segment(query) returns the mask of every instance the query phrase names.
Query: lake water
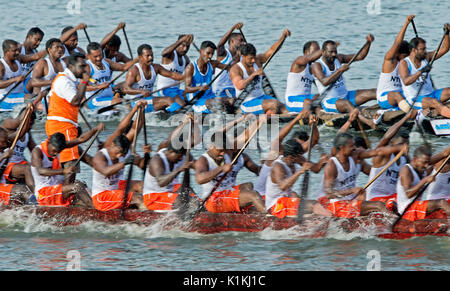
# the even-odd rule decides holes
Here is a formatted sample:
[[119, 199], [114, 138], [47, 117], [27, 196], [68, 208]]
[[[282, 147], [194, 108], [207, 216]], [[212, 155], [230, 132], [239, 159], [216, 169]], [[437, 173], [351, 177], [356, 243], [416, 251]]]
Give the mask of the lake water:
[[[354, 53], [362, 46], [368, 33], [374, 34], [375, 40], [365, 61], [354, 64], [345, 75], [348, 89], [376, 88], [384, 54], [390, 46], [408, 14], [416, 14], [415, 22], [420, 35], [426, 39], [429, 50], [435, 49], [442, 35], [442, 27], [448, 17], [450, 6], [449, 1], [381, 1], [381, 14], [369, 14], [366, 7], [368, 1], [349, 0], [343, 1], [244, 1], [167, 1], [93, 1], [81, 0], [80, 14], [70, 14], [66, 9], [68, 1], [1, 1], [3, 17], [0, 33], [2, 39], [11, 38], [22, 42], [29, 27], [38, 26], [46, 33], [41, 49], [49, 37], [58, 37], [63, 26], [86, 22], [91, 40], [99, 41], [121, 21], [127, 22], [126, 30], [135, 57], [135, 48], [142, 43], [150, 43], [154, 48], [155, 62], [159, 62], [162, 49], [175, 41], [180, 33], [193, 33], [197, 44], [209, 39], [216, 43], [235, 22], [244, 22], [243, 31], [248, 41], [254, 44], [259, 52], [269, 48], [280, 36], [284, 28], [291, 29], [292, 35], [267, 67], [266, 72], [279, 97], [284, 95], [287, 74], [291, 63], [301, 52], [304, 43], [309, 40], [323, 41], [331, 39], [340, 41], [339, 52]], [[183, 232], [179, 230], [163, 231], [158, 225], [151, 227], [132, 225], [111, 225], [95, 222], [86, 223], [76, 227], [59, 227], [28, 215], [20, 210], [0, 212], [0, 270], [65, 270], [70, 260], [69, 251], [75, 250], [81, 255], [81, 270], [172, 270], [185, 271], [202, 270], [269, 271], [300, 270], [366, 270], [369, 261], [368, 254], [372, 249], [379, 252], [382, 270], [449, 270], [449, 238], [418, 238], [402, 241], [380, 240], [367, 233], [346, 234], [338, 230], [325, 239], [300, 239], [294, 230], [277, 231], [269, 229], [259, 233], [231, 233], [208, 235]], [[149, 141], [154, 149], [167, 137], [175, 124], [148, 116]], [[438, 88], [449, 86], [448, 79], [450, 72], [448, 55], [436, 62], [433, 68], [433, 80]], [[321, 146], [328, 152], [336, 130], [320, 126]], [[449, 145], [449, 137], [427, 137], [437, 152]], [[39, 121], [32, 130], [35, 141], [39, 143], [45, 138], [44, 121]], [[106, 129], [99, 137], [104, 140], [116, 128], [117, 118], [106, 122]], [[315, 195], [320, 183], [320, 174], [311, 174], [310, 196]], [[256, 180], [252, 173], [244, 169], [238, 176], [238, 183]], [[84, 165], [78, 178], [92, 184], [91, 170]], [[422, 141], [418, 132], [411, 132], [411, 148], [415, 149]], [[368, 136], [374, 146], [381, 137], [381, 133], [373, 132]], [[248, 154], [257, 162], [260, 157], [259, 150], [247, 150]], [[84, 34], [79, 32], [79, 45], [84, 48], [88, 44]], [[188, 54], [192, 61], [199, 56], [192, 47]], [[360, 175], [357, 185], [365, 185], [368, 177]], [[118, 32], [123, 42], [121, 51], [128, 54], [123, 34]], [[90, 122], [105, 121], [103, 117], [89, 116]], [[411, 39], [414, 35], [411, 27], [407, 30], [406, 39]], [[266, 149], [269, 141], [260, 139], [260, 147]], [[193, 154], [197, 158], [205, 150], [193, 149]], [[317, 160], [320, 153], [315, 148], [311, 159]], [[142, 135], [138, 142], [138, 150], [143, 143]], [[90, 153], [95, 154], [95, 144]], [[138, 178], [141, 171], [135, 171]]]

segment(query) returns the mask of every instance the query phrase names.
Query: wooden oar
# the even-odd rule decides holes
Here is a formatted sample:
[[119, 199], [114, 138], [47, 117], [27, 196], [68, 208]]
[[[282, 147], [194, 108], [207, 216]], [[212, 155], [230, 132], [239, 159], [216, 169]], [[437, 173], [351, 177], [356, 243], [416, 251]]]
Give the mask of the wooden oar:
[[[414, 19], [412, 19], [411, 22], [416, 38], [419, 38], [418, 32], [415, 25]], [[432, 84], [433, 88], [435, 88], [434, 82], [431, 76], [430, 75], [430, 80]]]
[[[97, 112], [98, 114], [103, 113], [109, 111], [113, 109], [117, 106], [121, 104], [127, 103], [140, 99], [144, 98], [143, 96], [139, 96], [134, 98], [125, 100], [111, 105], [100, 108]], [[177, 85], [185, 81], [183, 79], [182, 81], [178, 81], [175, 83], [164, 87], [154, 91], [150, 92], [150, 95], [154, 95], [153, 94], [166, 89]]]
[[[300, 202], [298, 207], [297, 224], [301, 224], [303, 220], [304, 208], [306, 201], [305, 201], [308, 194], [309, 184], [310, 172], [309, 170], [304, 173], [304, 177], [300, 194]], [[316, 121], [311, 125], [310, 138], [308, 151], [307, 158], [307, 162], [310, 162], [311, 158], [311, 154], [313, 143], [314, 134], [314, 130], [316, 125]]]
[[[85, 123], [89, 129], [90, 130], [92, 130], [92, 128], [87, 119], [82, 112], [81, 107], [79, 110], [79, 114], [82, 118]], [[96, 135], [97, 142], [100, 144], [103, 144], [99, 139]]]
[[[311, 103], [310, 107], [313, 112], [315, 108], [319, 106], [327, 94], [329, 90], [331, 90], [334, 85], [340, 78], [343, 73], [343, 71], [336, 79], [333, 83], [329, 84], [327, 88], [314, 100]], [[364, 48], [371, 43], [368, 41], [366, 41], [366, 42], [353, 57], [348, 64], [350, 66], [356, 59], [361, 53]]]
[[92, 145], [97, 138], [100, 132], [101, 131], [97, 131], [91, 139], [91, 140], [87, 147], [80, 156], [77, 160], [74, 166], [75, 167], [77, 167], [79, 163], [80, 163], [84, 156], [85, 156]]
[[[13, 87], [9, 90], [8, 91], [0, 100], [0, 104], [2, 103], [11, 92], [21, 84], [24, 82], [22, 81], [20, 82], [16, 82]], [[33, 65], [28, 71], [25, 75], [25, 76], [24, 80], [27, 80], [26, 79], [31, 72], [32, 72], [34, 68], [34, 63]]]
[[[179, 210], [177, 213], [181, 219], [185, 220], [188, 216], [187, 212], [189, 207], [191, 189], [190, 184], [190, 170], [189, 168], [184, 171], [183, 181], [179, 192], [181, 205]], [[192, 134], [193, 120], [190, 120], [188, 137], [186, 147], [186, 155], [185, 157], [186, 161], [190, 161], [190, 154], [192, 139]]]
[[357, 123], [360, 130], [363, 136], [364, 140], [366, 144], [369, 149], [371, 148], [371, 144], [368, 138], [362, 125], [361, 124], [359, 119], [357, 117], [356, 119]]
[[[143, 180], [145, 180], [145, 175], [147, 168], [148, 163], [150, 159], [150, 155], [149, 153], [145, 153], [144, 156], [144, 163], [143, 176]], [[145, 116], [145, 112], [144, 110], [143, 117], [143, 128], [144, 136], [145, 146], [149, 145], [148, 144], [147, 132], [146, 125]]]
[[[124, 195], [124, 199], [123, 201], [121, 214], [123, 219], [124, 219], [125, 211], [128, 199], [128, 193], [131, 187], [131, 180], [133, 171], [133, 167], [134, 163], [133, 162], [130, 166], [126, 182], [126, 185]], [[139, 110], [137, 114], [136, 130], [135, 133], [131, 147], [131, 156], [135, 154], [137, 135], [138, 137], [138, 130], [140, 121], [140, 117], [141, 111], [143, 115], [144, 114], [143, 110]]]
[[91, 43], [91, 41], [86, 29], [87, 28], [82, 29], [84, 30], [84, 32], [89, 44]]
[[[227, 172], [222, 175], [210, 192], [203, 200], [200, 206], [197, 210], [192, 213], [192, 218], [203, 209], [206, 202], [209, 198], [218, 188], [227, 176], [229, 172]], [[248, 139], [242, 148], [235, 157], [232, 161], [231, 163], [232, 167], [237, 161], [252, 139], [256, 134], [264, 122], [258, 121], [262, 123], [260, 123], [257, 128]]]
[[131, 48], [129, 42], [125, 29], [125, 27], [123, 27], [123, 33], [128, 47], [131, 59], [134, 59], [133, 56]]
[[[415, 202], [418, 200], [426, 189], [431, 183], [426, 183], [426, 184], [422, 186], [414, 198], [407, 206], [403, 212], [395, 221], [392, 226], [392, 232], [395, 232], [395, 227], [402, 218], [407, 212], [411, 206]], [[436, 177], [441, 171], [450, 159], [450, 154], [449, 154], [442, 164], [432, 176]]]

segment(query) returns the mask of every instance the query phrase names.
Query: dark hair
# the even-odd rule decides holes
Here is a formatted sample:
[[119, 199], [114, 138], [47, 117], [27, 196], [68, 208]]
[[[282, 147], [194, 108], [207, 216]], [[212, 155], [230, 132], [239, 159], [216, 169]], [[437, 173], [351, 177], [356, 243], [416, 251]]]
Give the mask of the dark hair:
[[19, 43], [14, 40], [10, 39], [7, 39], [3, 41], [2, 47], [4, 52], [9, 51], [9, 50], [11, 47], [11, 46], [15, 45], [17, 46], [18, 44]]
[[184, 37], [185, 36], [187, 35], [185, 34], [181, 34], [178, 36], [178, 40]]
[[353, 137], [351, 134], [347, 133], [339, 133], [339, 135], [338, 133], [334, 139], [333, 144], [338, 150], [341, 146], [345, 146], [349, 141], [353, 139]]
[[151, 45], [147, 44], [142, 44], [138, 47], [137, 52], [140, 57], [143, 53], [143, 50], [147, 49], [148, 50], [152, 51], [152, 49]]
[[92, 42], [87, 45], [87, 53], [89, 54], [92, 52], [90, 51], [96, 50], [100, 50], [102, 49], [100, 44], [96, 42]]
[[399, 54], [405, 54], [409, 55], [411, 50], [410, 49], [409, 43], [407, 41], [403, 40], [400, 45], [399, 50]]
[[111, 41], [109, 41], [105, 44], [110, 47], [117, 47], [117, 48], [121, 46], [121, 41], [120, 37], [115, 34], [110, 40]]
[[64, 134], [60, 133], [61, 132], [57, 132], [52, 135], [51, 135], [49, 139], [49, 143], [56, 148], [59, 153], [67, 147], [67, 143]]
[[8, 132], [5, 128], [1, 127], [0, 128], [0, 135], [3, 134], [9, 135], [8, 134]]
[[414, 157], [416, 158], [422, 156], [432, 156], [432, 152], [430, 148], [428, 146], [422, 145], [423, 146], [419, 146], [414, 152]]
[[41, 29], [37, 27], [32, 27], [34, 28], [31, 28], [28, 32], [26, 37], [33, 36], [37, 34], [39, 34], [43, 37], [44, 37], [44, 33]]
[[327, 46], [327, 45], [332, 44], [332, 45], [336, 45], [336, 42], [332, 40], [329, 40], [325, 41], [322, 45], [322, 50], [325, 50]]
[[226, 149], [226, 147], [228, 144], [227, 138], [225, 134], [223, 132], [219, 131], [218, 132], [214, 132], [211, 137], [211, 144], [215, 147], [221, 149]]
[[236, 38], [240, 36], [242, 34], [240, 33], [235, 32], [231, 33], [228, 40], [228, 44], [230, 44], [231, 40]]
[[309, 41], [305, 43], [303, 47], [303, 53], [304, 53], [310, 48], [312, 44], [316, 44], [318, 47], [319, 45], [317, 41]]
[[80, 57], [81, 59], [85, 59], [85, 55], [81, 53], [75, 52], [74, 52], [70, 54], [68, 58], [68, 64], [71, 65], [75, 66], [79, 61]]
[[46, 43], [46, 50], [50, 49], [53, 45], [55, 43], [60, 43], [62, 44], [61, 40], [57, 38], [53, 38], [49, 39]]
[[184, 146], [178, 147], [174, 147], [173, 143], [171, 142], [173, 141], [170, 141], [167, 147], [167, 149], [176, 153], [177, 154], [186, 154], [186, 148], [182, 147]]
[[243, 44], [240, 48], [241, 55], [246, 56], [251, 55], [256, 56], [256, 48], [250, 43], [245, 43], [247, 44]]
[[420, 43], [424, 43], [425, 45], [426, 41], [425, 40], [419, 37], [416, 37], [410, 40], [412, 41], [409, 42], [409, 46], [410, 50], [414, 49], [418, 49], [417, 48]]
[[128, 138], [124, 135], [122, 134], [120, 135], [113, 140], [114, 145], [121, 148], [121, 153], [125, 155], [129, 150], [130, 146], [130, 142]]
[[212, 48], [214, 50], [218, 49], [217, 48], [215, 44], [213, 42], [209, 41], [204, 41], [201, 43], [200, 50], [202, 50], [208, 48]]
[[63, 29], [61, 32], [61, 36], [62, 35], [68, 31], [74, 28], [73, 26], [67, 26], [64, 28]]
[[293, 139], [297, 138], [303, 141], [307, 141], [309, 138], [308, 134], [304, 131], [295, 131], [292, 135], [291, 139], [292, 138]]
[[355, 137], [355, 146], [357, 147], [361, 147], [365, 149], [368, 149], [368, 145], [366, 143], [365, 139], [361, 137]]
[[302, 145], [301, 145], [294, 139], [290, 139], [283, 143], [282, 146], [283, 152], [283, 156], [293, 156], [302, 155], [304, 152]]

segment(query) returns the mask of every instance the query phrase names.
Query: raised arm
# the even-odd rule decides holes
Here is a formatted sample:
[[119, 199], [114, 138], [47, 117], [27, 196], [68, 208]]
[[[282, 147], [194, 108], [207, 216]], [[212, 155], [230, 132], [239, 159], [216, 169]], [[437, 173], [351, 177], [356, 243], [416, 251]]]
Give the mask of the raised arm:
[[[374, 40], [374, 36], [372, 34], [368, 34], [366, 37], [367, 43], [362, 50], [360, 54], [356, 57], [354, 61], [359, 61], [364, 60], [367, 55], [368, 55], [371, 45], [371, 44]], [[342, 54], [339, 54], [338, 57], [341, 63], [346, 64], [350, 62], [355, 55], [356, 54], [350, 54], [346, 55]]]
[[192, 34], [188, 34], [179, 39], [174, 43], [167, 47], [162, 51], [162, 57], [172, 59], [174, 50], [176, 50], [176, 48], [184, 42], [188, 42], [189, 44], [193, 42], [194, 38]]
[[240, 29], [243, 27], [243, 23], [239, 22], [232, 26], [228, 32], [224, 34], [224, 35], [221, 39], [217, 45], [217, 56], [220, 57], [226, 56], [225, 44], [226, 44], [234, 30], [239, 29]]
[[125, 28], [125, 22], [120, 22], [114, 30], [109, 33], [104, 37], [100, 43], [102, 50], [105, 49], [106, 46], [109, 41], [111, 41], [112, 37], [120, 30], [124, 28]]
[[[437, 54], [436, 59], [436, 60], [440, 58], [448, 52], [450, 48], [449, 34], [450, 30], [450, 24], [448, 23], [447, 22], [444, 26], [444, 30], [446, 31], [446, 34], [443, 41], [442, 45]], [[427, 61], [429, 61], [430, 62], [435, 52], [436, 51], [432, 51], [427, 54]]]
[[406, 19], [406, 20], [403, 26], [397, 36], [392, 46], [389, 50], [385, 55], [384, 60], [387, 61], [392, 61], [395, 57], [399, 49], [401, 44], [404, 39], [405, 33], [409, 24], [415, 17], [415, 15], [409, 15]]
[[275, 42], [265, 53], [257, 55], [257, 59], [261, 64], [267, 62], [268, 59], [276, 52], [277, 48], [280, 49], [283, 43], [287, 37], [291, 35], [291, 32], [287, 29], [285, 29], [282, 34], [278, 41]]

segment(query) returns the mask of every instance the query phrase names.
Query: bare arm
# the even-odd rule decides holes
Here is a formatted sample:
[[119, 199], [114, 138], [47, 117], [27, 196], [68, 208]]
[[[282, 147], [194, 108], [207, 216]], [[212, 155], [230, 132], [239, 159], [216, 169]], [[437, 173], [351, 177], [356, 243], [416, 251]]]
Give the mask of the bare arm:
[[280, 49], [281, 47], [281, 45], [287, 37], [291, 35], [290, 31], [287, 29], [285, 29], [282, 34], [279, 40], [274, 43], [265, 53], [257, 55], [257, 59], [261, 64], [267, 62], [268, 59], [276, 52], [277, 48]]
[[109, 177], [117, 173], [125, 167], [125, 163], [123, 162], [116, 163], [108, 167], [108, 163], [105, 156], [100, 152], [99, 152], [94, 156], [93, 161], [93, 168], [98, 172], [107, 177]]
[[162, 57], [172, 59], [174, 50], [185, 41], [192, 43], [194, 38], [192, 34], [188, 34], [178, 40], [174, 43], [167, 47], [162, 51]]
[[107, 44], [117, 32], [125, 27], [125, 23], [124, 22], [120, 22], [116, 28], [105, 36], [100, 43], [102, 50], [106, 47]]
[[220, 174], [231, 170], [232, 166], [231, 164], [225, 164], [214, 169], [210, 171], [208, 165], [208, 163], [205, 157], [201, 156], [195, 163], [194, 165], [195, 169], [195, 174], [196, 182], [201, 185], [209, 182], [215, 178]]
[[[374, 40], [374, 36], [371, 34], [370, 34], [366, 36], [367, 43], [362, 50], [360, 54], [356, 57], [354, 61], [360, 61], [365, 59], [365, 58], [368, 54], [370, 50], [371, 44]], [[345, 63], [346, 64], [350, 62], [353, 58], [356, 55], [354, 54], [350, 54], [346, 55], [340, 54], [337, 56], [341, 63]]]
[[[450, 23], [449, 25], [448, 23], [444, 25], [444, 29], [447, 32], [445, 36], [441, 47], [438, 52], [436, 56], [436, 60], [440, 58], [448, 52], [450, 48], [449, 33], [450, 27]], [[427, 61], [429, 61], [430, 62], [435, 52], [436, 51], [432, 51], [427, 54]]]
[[[405, 33], [410, 22], [414, 19], [415, 15], [409, 15], [406, 19], [406, 20], [403, 26], [397, 36], [392, 46], [389, 50], [385, 55], [384, 60], [387, 61], [392, 61], [395, 57], [405, 36]], [[383, 72], [385, 66], [383, 64]], [[393, 70], [388, 70], [391, 71]]]
[[231, 28], [221, 39], [217, 45], [217, 56], [220, 57], [226, 56], [225, 45], [229, 39], [234, 30], [239, 29], [240, 29], [243, 27], [243, 23], [240, 22], [232, 26]]

